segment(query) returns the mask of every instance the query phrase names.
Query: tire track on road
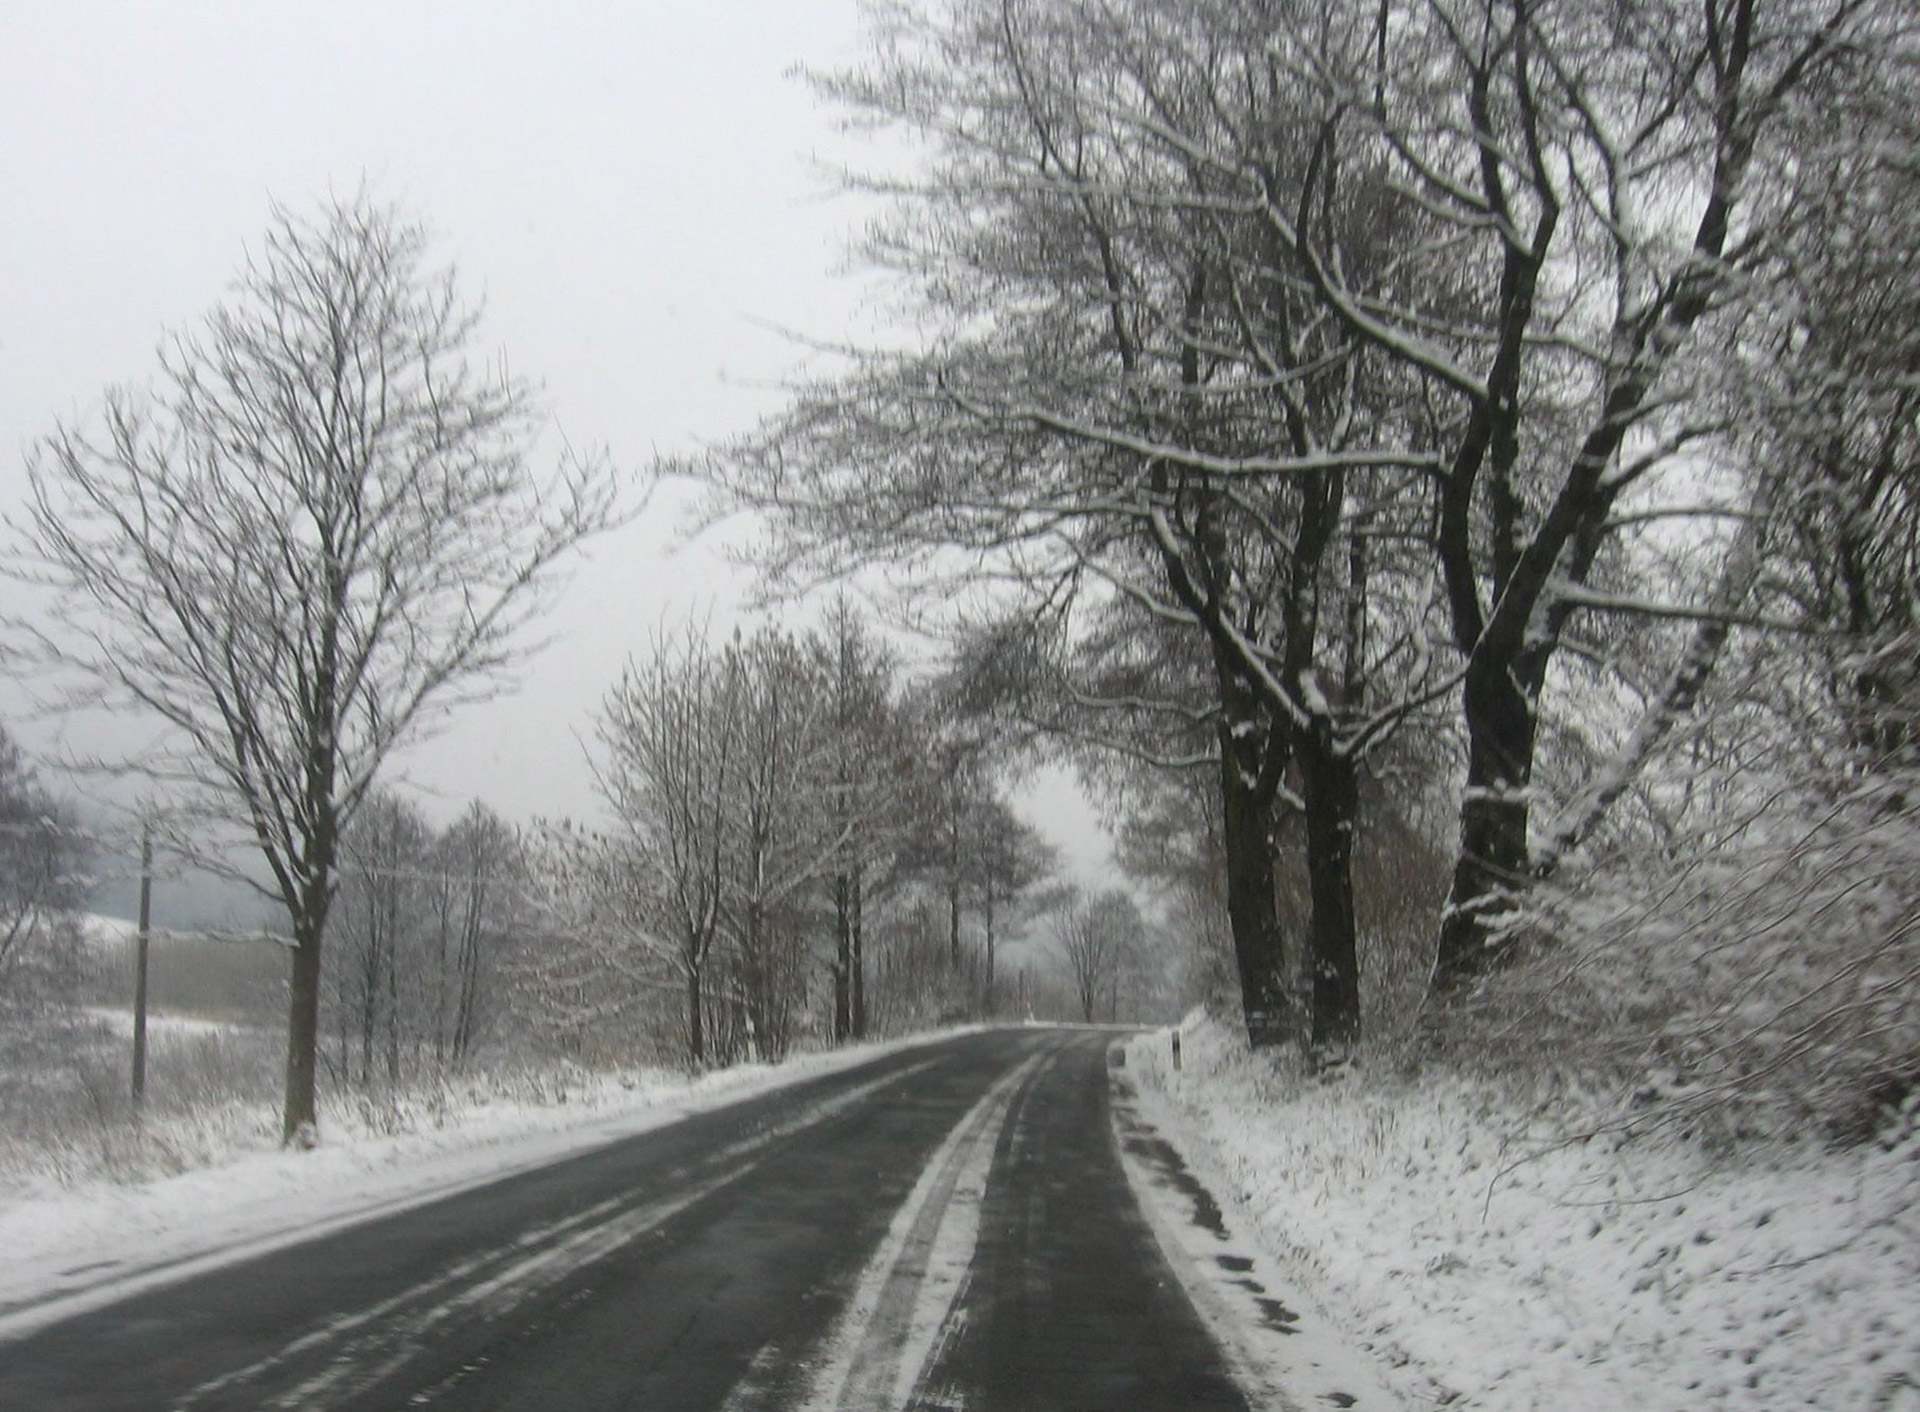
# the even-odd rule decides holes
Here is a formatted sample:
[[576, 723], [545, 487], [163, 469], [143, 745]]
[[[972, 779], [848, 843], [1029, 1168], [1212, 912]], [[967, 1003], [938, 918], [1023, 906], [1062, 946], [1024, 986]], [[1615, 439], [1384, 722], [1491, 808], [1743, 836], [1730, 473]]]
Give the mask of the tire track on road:
[[795, 1116], [727, 1146], [699, 1165], [709, 1172], [670, 1198], [642, 1202], [627, 1194], [520, 1234], [363, 1310], [326, 1321], [255, 1362], [202, 1383], [173, 1405], [182, 1412], [224, 1406], [301, 1409], [323, 1408], [365, 1391], [404, 1367], [429, 1338], [460, 1322], [499, 1319], [521, 1304], [752, 1173], [774, 1145], [857, 1107], [881, 1092], [935, 1066], [931, 1058], [861, 1084], [812, 1105]]
[[[908, 1405], [949, 1339], [978, 1236], [980, 1211], [993, 1154], [1017, 1097], [1060, 1057], [1058, 1044], [1012, 1068], [966, 1113], [932, 1154], [875, 1256], [868, 1263], [841, 1318], [824, 1341], [811, 1396], [802, 1404], [807, 1412], [890, 1412]], [[744, 1412], [748, 1401], [730, 1402], [730, 1412]]]

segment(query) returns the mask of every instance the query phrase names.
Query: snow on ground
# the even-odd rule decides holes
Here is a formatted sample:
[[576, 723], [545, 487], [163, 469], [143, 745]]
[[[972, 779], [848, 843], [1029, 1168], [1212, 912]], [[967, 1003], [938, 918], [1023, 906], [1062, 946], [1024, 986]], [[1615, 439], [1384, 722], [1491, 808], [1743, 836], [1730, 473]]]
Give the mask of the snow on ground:
[[[230, 1021], [164, 1013], [149, 1013], [148, 1018], [149, 1037], [157, 1039], [166, 1036], [189, 1037], [229, 1035], [243, 1028]], [[131, 1039], [135, 1029], [134, 1015], [122, 1007], [85, 1006], [81, 1011], [87, 1019], [118, 1039]]]
[[188, 1274], [378, 1215], [399, 1211], [706, 1110], [944, 1037], [949, 1033], [797, 1057], [779, 1065], [741, 1065], [694, 1079], [670, 1072], [611, 1075], [575, 1073], [565, 1085], [519, 1099], [487, 1095], [409, 1118], [416, 1129], [385, 1136], [368, 1124], [336, 1120], [325, 1124], [322, 1146], [306, 1153], [282, 1150], [264, 1123], [201, 1169], [126, 1185], [101, 1178], [69, 1186], [51, 1177], [18, 1180], [0, 1194], [0, 1338]]
[[1271, 1255], [1316, 1293], [1348, 1331], [1392, 1365], [1417, 1405], [1568, 1412], [1668, 1409], [1920, 1409], [1920, 1123], [1896, 1143], [1832, 1153], [1811, 1142], [1754, 1149], [1716, 1160], [1677, 1139], [1526, 1144], [1527, 1120], [1492, 1091], [1453, 1078], [1406, 1082], [1361, 1075], [1324, 1083], [1283, 1073], [1216, 1022], [1191, 1019], [1184, 1028], [1184, 1068], [1173, 1071], [1166, 1031], [1132, 1040], [1127, 1061], [1146, 1118], [1178, 1146], [1205, 1182], [1251, 1211]]

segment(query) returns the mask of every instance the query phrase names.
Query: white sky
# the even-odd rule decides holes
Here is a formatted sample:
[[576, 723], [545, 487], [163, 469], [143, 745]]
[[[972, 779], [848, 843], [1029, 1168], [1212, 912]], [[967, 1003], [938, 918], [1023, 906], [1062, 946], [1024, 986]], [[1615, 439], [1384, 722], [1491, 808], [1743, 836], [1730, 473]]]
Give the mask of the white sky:
[[[790, 71], [797, 64], [831, 68], [859, 56], [857, 0], [464, 0], [332, 0], [294, 4], [270, 0], [51, 0], [0, 6], [0, 436], [0, 508], [11, 514], [22, 500], [24, 450], [60, 418], [87, 415], [109, 383], [147, 381], [163, 331], [194, 322], [220, 299], [276, 200], [299, 209], [362, 184], [427, 221], [488, 313], [482, 336], [543, 387], [562, 430], [577, 445], [603, 445], [626, 467], [742, 429], [779, 402], [774, 383], [806, 366], [806, 355], [778, 329], [829, 340], [874, 332], [875, 287], [845, 272], [845, 247], [865, 216], [821, 166], [861, 165], [874, 157]], [[623, 659], [659, 624], [727, 610], [745, 589], [711, 544], [672, 550], [681, 517], [663, 502], [627, 531], [594, 543], [546, 625], [553, 638], [511, 697], [463, 712], [442, 735], [403, 761], [408, 781], [444, 817], [476, 795], [513, 819], [593, 810], [581, 738]], [[1084, 805], [1054, 782], [1035, 818], [1086, 864], [1100, 854]], [[18, 724], [24, 742], [45, 741], [49, 728]]]

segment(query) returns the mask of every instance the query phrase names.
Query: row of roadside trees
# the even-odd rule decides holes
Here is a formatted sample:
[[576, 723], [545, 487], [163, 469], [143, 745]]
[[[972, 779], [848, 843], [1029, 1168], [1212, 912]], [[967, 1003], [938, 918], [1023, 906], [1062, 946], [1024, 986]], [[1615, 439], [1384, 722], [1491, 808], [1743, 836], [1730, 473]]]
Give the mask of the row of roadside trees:
[[645, 977], [678, 997], [679, 1026], [688, 1060], [784, 1054], [824, 978], [832, 1039], [863, 1038], [874, 1030], [876, 975], [904, 980], [905, 956], [875, 956], [901, 939], [907, 918], [939, 910], [937, 973], [878, 1001], [960, 1015], [994, 1013], [1010, 998], [998, 955], [1021, 900], [1052, 868], [1052, 850], [1013, 812], [999, 783], [1002, 751], [924, 690], [908, 691], [899, 662], [843, 598], [818, 629], [800, 635], [771, 627], [717, 641], [695, 628], [661, 640], [629, 667], [606, 701], [598, 725], [598, 781], [613, 823], [602, 832], [567, 831], [557, 843], [582, 912], [568, 929], [605, 971]]
[[[786, 413], [698, 466], [726, 503], [764, 511], [780, 568], [845, 574], [882, 560], [926, 603], [965, 604], [952, 697], [969, 717], [1111, 761], [1115, 794], [1210, 868], [1192, 898], [1218, 911], [1249, 1037], [1341, 1057], [1360, 1039], [1369, 917], [1396, 916], [1357, 881], [1438, 849], [1445, 859], [1422, 968], [1430, 1018], [1497, 984], [1528, 937], [1572, 928], [1558, 890], [1612, 846], [1677, 868], [1705, 841], [1753, 842], [1757, 803], [1786, 792], [1817, 822], [1824, 799], [1851, 789], [1843, 816], [1905, 857], [1912, 760], [1915, 516], [1913, 21], [1894, 0], [959, 0], [878, 8], [872, 60], [820, 82], [829, 95], [920, 145], [870, 252], [907, 282], [930, 338], [799, 390]], [[228, 301], [166, 346], [153, 393], [121, 393], [37, 445], [16, 573], [46, 612], [11, 623], [18, 660], [66, 674], [73, 707], [135, 711], [162, 729], [137, 762], [197, 824], [234, 826], [259, 853], [292, 937], [284, 1118], [289, 1139], [312, 1123], [328, 936], [353, 831], [377, 832], [379, 770], [425, 723], [499, 679], [559, 557], [630, 511], [604, 458], [540, 459], [530, 390], [470, 351], [475, 318], [413, 224], [361, 197], [276, 220]], [[687, 1053], [779, 1052], [803, 998], [801, 933], [829, 936], [833, 1032], [871, 1020], [868, 924], [895, 878], [917, 877], [916, 928], [991, 996], [998, 922], [1019, 868], [963, 857], [965, 837], [1010, 839], [974, 729], [931, 724], [845, 613], [821, 635], [663, 642], [611, 695], [599, 723], [611, 829], [557, 843], [583, 925], [581, 988], [608, 974], [671, 990]], [[1896, 1005], [1914, 929], [1893, 924], [1793, 984], [1868, 1034], [1907, 1034]], [[397, 951], [370, 940], [360, 1015], [399, 1014]], [[966, 887], [981, 898], [978, 961], [962, 954]], [[1881, 908], [1904, 916], [1899, 867], [1887, 866]]]
[[[463, 1065], [486, 1027], [488, 987], [519, 966], [513, 990], [524, 1021], [565, 1037], [632, 1050], [635, 994], [675, 993], [682, 1050], [691, 1061], [784, 1051], [813, 1002], [818, 936], [828, 935], [832, 1037], [854, 1038], [872, 1029], [875, 919], [914, 890], [916, 916], [936, 897], [944, 920], [938, 985], [902, 955], [885, 958], [889, 1006], [929, 1018], [993, 1008], [1003, 989], [996, 950], [1014, 902], [1049, 868], [1049, 853], [1007, 805], [992, 740], [905, 691], [898, 666], [843, 603], [824, 632], [802, 637], [770, 629], [717, 646], [691, 631], [629, 667], [599, 719], [600, 783], [613, 823], [593, 835], [562, 827], [519, 832], [477, 806], [441, 834], [377, 781], [397, 750], [462, 702], [486, 694], [517, 659], [561, 557], [635, 511], [603, 455], [545, 457], [533, 390], [473, 348], [479, 314], [431, 257], [424, 228], [361, 193], [308, 215], [280, 209], [231, 294], [200, 326], [169, 337], [151, 390], [111, 389], [96, 415], [63, 425], [31, 450], [29, 503], [10, 565], [26, 606], [8, 620], [11, 662], [49, 687], [52, 709], [117, 712], [154, 728], [130, 754], [88, 762], [108, 774], [136, 773], [158, 786], [175, 837], [217, 868], [260, 877], [238, 860], [252, 851], [284, 916], [288, 953], [284, 1135], [309, 1132], [322, 1062], [353, 1083]], [[978, 905], [978, 946], [963, 944], [963, 913]]]
[[[1000, 710], [1062, 740], [1107, 751], [1169, 779], [1207, 779], [1203, 832], [1217, 866], [1245, 1025], [1256, 1045], [1298, 1038], [1332, 1059], [1362, 1034], [1357, 839], [1368, 828], [1420, 837], [1448, 858], [1428, 916], [1424, 976], [1430, 1022], [1506, 970], [1567, 863], [1617, 838], [1670, 848], [1676, 753], [1701, 736], [1717, 668], [1768, 643], [1775, 721], [1815, 699], [1884, 767], [1887, 724], [1911, 709], [1913, 499], [1910, 324], [1913, 187], [1915, 40], [1909, 7], [1875, 0], [1206, 0], [957, 0], [878, 11], [871, 59], [818, 83], [859, 117], [902, 134], [919, 160], [876, 186], [897, 205], [870, 245], [915, 301], [929, 337], [798, 390], [789, 410], [701, 465], [722, 501], [770, 515], [780, 563], [836, 573], [883, 561], [923, 591], [986, 581], [1005, 611], [962, 632]], [[1297, 944], [1282, 923], [1291, 856], [1307, 893]]]

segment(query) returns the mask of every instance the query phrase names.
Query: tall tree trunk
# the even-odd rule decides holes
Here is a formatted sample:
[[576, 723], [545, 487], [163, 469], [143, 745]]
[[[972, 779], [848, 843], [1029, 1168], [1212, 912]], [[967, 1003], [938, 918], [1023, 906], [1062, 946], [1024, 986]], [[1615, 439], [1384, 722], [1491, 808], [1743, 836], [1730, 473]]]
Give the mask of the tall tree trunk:
[[[1248, 779], [1231, 741], [1223, 740], [1221, 765], [1222, 829], [1226, 869], [1227, 907], [1242, 998], [1242, 1013], [1251, 1044], [1256, 1048], [1277, 1045], [1289, 1038], [1290, 998], [1287, 993], [1284, 945], [1275, 899], [1275, 872], [1271, 833], [1271, 809], [1256, 781]], [[1231, 730], [1223, 724], [1223, 736]]]
[[379, 932], [370, 920], [366, 940], [366, 949], [361, 970], [361, 1001], [359, 1021], [360, 1079], [363, 1084], [371, 1085], [374, 1045], [377, 1032], [379, 1000]]
[[834, 876], [832, 889], [835, 913], [835, 957], [831, 970], [834, 988], [833, 1037], [836, 1043], [844, 1043], [852, 1034], [851, 976], [852, 964], [852, 930], [850, 886], [848, 877], [841, 873]]
[[1468, 775], [1460, 809], [1460, 850], [1443, 916], [1431, 989], [1439, 997], [1459, 993], [1500, 964], [1512, 947], [1511, 922], [1517, 894], [1529, 884], [1529, 797], [1537, 724], [1533, 701], [1523, 675], [1524, 666], [1499, 655], [1470, 662], [1464, 684], [1464, 716], [1469, 738]]
[[317, 1125], [316, 1098], [316, 1058], [319, 1033], [319, 1005], [321, 985], [321, 942], [326, 920], [327, 900], [324, 885], [309, 892], [291, 918], [294, 943], [290, 960], [287, 1055], [283, 1110], [283, 1143], [307, 1142]]
[[851, 899], [850, 949], [851, 1033], [856, 1040], [866, 1038], [868, 1029], [867, 1003], [864, 973], [863, 883], [860, 871], [857, 867], [852, 877]]
[[961, 965], [961, 907], [960, 826], [957, 803], [949, 827], [949, 860], [948, 893], [949, 915], [949, 968], [957, 973]]
[[449, 1006], [449, 972], [451, 964], [449, 941], [451, 899], [443, 893], [439, 901], [433, 1008], [433, 1049], [435, 1068], [442, 1073], [448, 1069], [451, 1045]]
[[390, 928], [384, 953], [386, 1048], [387, 1081], [390, 1089], [397, 1089], [400, 1075], [400, 1021], [398, 1000], [397, 955], [398, 929], [396, 925]]
[[766, 954], [762, 911], [758, 902], [748, 904], [746, 920], [746, 941], [742, 999], [748, 1036], [755, 1058], [765, 1060], [768, 981], [768, 958]]
[[1349, 1055], [1360, 1039], [1361, 1019], [1358, 956], [1352, 882], [1352, 861], [1358, 809], [1357, 768], [1332, 735], [1331, 722], [1322, 718], [1300, 733], [1295, 746], [1304, 797], [1311, 913], [1309, 948], [1311, 1047], [1322, 1061], [1336, 1061]]
[[687, 996], [688, 1057], [691, 1068], [698, 1069], [705, 1063], [706, 1054], [701, 967], [692, 963], [686, 968]]
[[475, 904], [470, 903], [460, 937], [457, 982], [457, 1010], [451, 1050], [452, 1063], [457, 1070], [464, 1067], [475, 1038], [478, 1004], [479, 950], [483, 921]]

